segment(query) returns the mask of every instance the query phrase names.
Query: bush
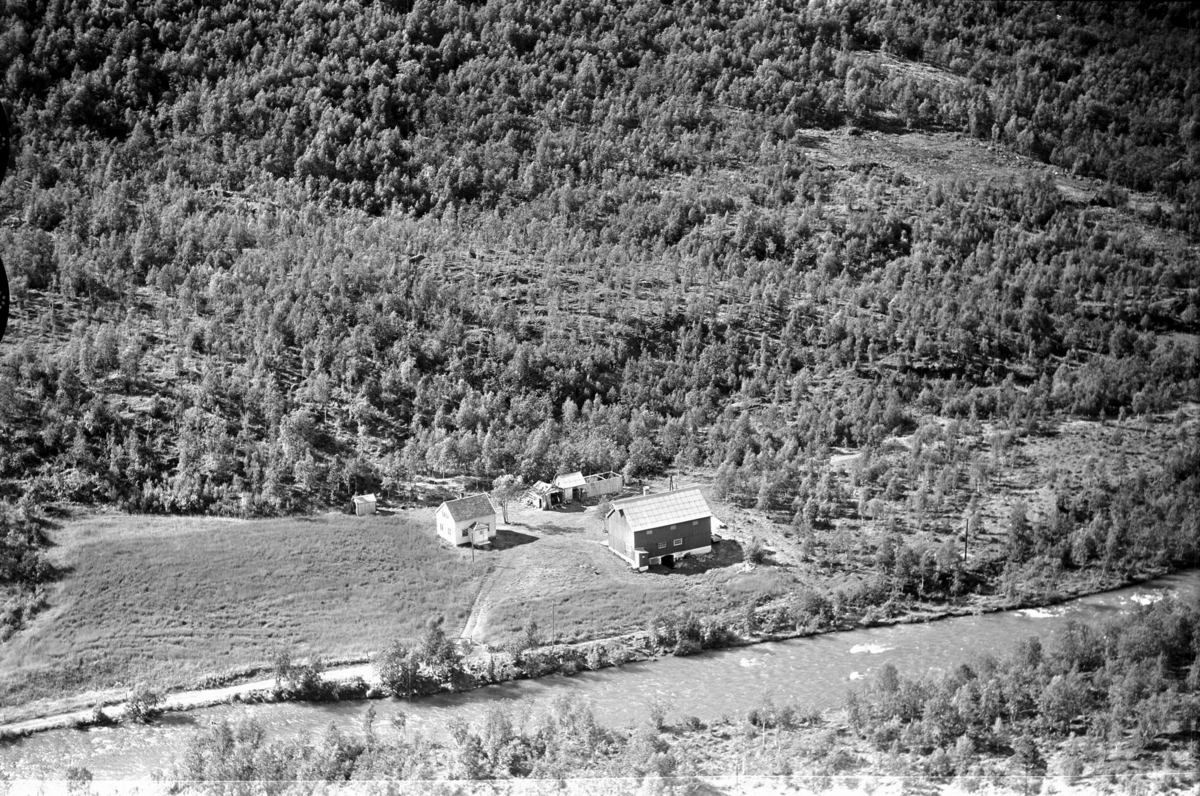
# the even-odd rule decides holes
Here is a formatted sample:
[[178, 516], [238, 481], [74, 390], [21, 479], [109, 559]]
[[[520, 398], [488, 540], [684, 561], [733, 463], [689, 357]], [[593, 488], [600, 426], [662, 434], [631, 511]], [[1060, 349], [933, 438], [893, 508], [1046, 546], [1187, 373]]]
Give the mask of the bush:
[[145, 723], [149, 722], [162, 713], [160, 705], [161, 695], [144, 683], [139, 683], [130, 693], [127, 699], [125, 715], [129, 720]]
[[610, 663], [614, 666], [620, 666], [634, 659], [634, 655], [632, 651], [624, 645], [619, 644], [607, 652], [607, 656]]
[[276, 681], [274, 695], [279, 698], [313, 701], [319, 701], [339, 698], [339, 685], [323, 678], [325, 667], [321, 658], [317, 656], [302, 664], [293, 663], [289, 652], [281, 652], [276, 657], [274, 666]]
[[396, 698], [408, 698], [420, 692], [420, 664], [417, 656], [398, 642], [393, 642], [387, 649], [377, 655], [373, 662], [373, 666], [387, 692]]
[[67, 784], [69, 792], [73, 794], [78, 793], [85, 793], [89, 792], [93, 781], [93, 775], [91, 771], [85, 767], [81, 766], [71, 766], [65, 770], [63, 779]]
[[653, 728], [660, 732], [666, 728], [666, 719], [667, 705], [660, 697], [656, 697], [648, 704], [648, 710], [650, 723]]
[[101, 705], [95, 705], [91, 711], [87, 716], [78, 718], [75, 722], [75, 726], [79, 728], [84, 728], [96, 726], [107, 726], [113, 724], [113, 720], [103, 709]]
[[337, 700], [344, 699], [361, 699], [367, 697], [371, 689], [367, 682], [361, 676], [355, 676], [343, 681], [334, 681], [327, 684], [330, 698]]
[[543, 649], [529, 650], [514, 655], [514, 663], [518, 671], [526, 677], [531, 678], [538, 678], [555, 672], [559, 669], [560, 661], [551, 651]]
[[761, 540], [757, 537], [753, 537], [746, 546], [745, 551], [746, 560], [756, 565], [761, 564], [765, 562], [768, 554]]
[[700, 643], [690, 638], [680, 638], [675, 645], [672, 654], [680, 657], [687, 656], [699, 653], [702, 649]]
[[925, 764], [928, 772], [930, 776], [939, 777], [950, 777], [954, 772], [954, 766], [951, 758], [944, 748], [938, 747], [929, 757]]
[[704, 623], [703, 634], [701, 644], [704, 649], [717, 649], [730, 646], [739, 639], [736, 634], [724, 621], [718, 619], [712, 619]]

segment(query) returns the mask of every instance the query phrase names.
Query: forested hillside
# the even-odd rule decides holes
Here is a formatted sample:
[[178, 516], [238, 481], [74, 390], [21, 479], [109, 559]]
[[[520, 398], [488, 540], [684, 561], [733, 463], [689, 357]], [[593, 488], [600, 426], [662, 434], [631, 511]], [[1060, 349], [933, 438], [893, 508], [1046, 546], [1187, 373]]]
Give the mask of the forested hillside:
[[[937, 417], [1034, 433], [1052, 416], [1095, 418], [1169, 412], [1198, 394], [1200, 98], [1199, 13], [1188, 3], [810, 3], [804, 10], [747, 3], [488, 3], [342, 4], [96, 3], [7, 0], [0, 40], [1, 94], [16, 127], [12, 170], [0, 193], [0, 245], [13, 287], [13, 316], [0, 356], [0, 478], [7, 498], [110, 503], [136, 511], [265, 514], [333, 504], [357, 490], [397, 490], [418, 474], [546, 477], [563, 470], [624, 468], [631, 476], [676, 465], [721, 468], [723, 489], [811, 524], [831, 512], [835, 497], [809, 473], [834, 447], [869, 448]], [[1181, 434], [1159, 490], [1142, 499], [1163, 522], [1167, 557], [1195, 556], [1196, 440]], [[967, 478], [964, 460], [930, 454], [913, 472], [928, 483]], [[903, 154], [916, 135], [927, 155], [975, 159], [979, 172], [953, 170]]]

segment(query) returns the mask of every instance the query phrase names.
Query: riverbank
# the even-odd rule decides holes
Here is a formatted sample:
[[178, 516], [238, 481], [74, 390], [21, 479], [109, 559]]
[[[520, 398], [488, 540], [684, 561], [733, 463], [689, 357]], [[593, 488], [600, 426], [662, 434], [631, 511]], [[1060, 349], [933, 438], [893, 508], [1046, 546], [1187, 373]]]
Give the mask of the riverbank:
[[[1100, 587], [1089, 591], [1080, 583], [1055, 595], [1055, 599], [1007, 604], [996, 594], [965, 605], [945, 607], [928, 606], [897, 616], [873, 620], [869, 625], [849, 616], [819, 628], [774, 628], [764, 623], [780, 618], [771, 605], [759, 610], [757, 620], [763, 623], [754, 633], [732, 633], [727, 622], [737, 618], [717, 616], [698, 622], [700, 636], [692, 649], [687, 643], [689, 630], [668, 618], [650, 630], [573, 644], [548, 645], [514, 653], [477, 648], [463, 663], [474, 676], [465, 691], [514, 680], [533, 679], [554, 674], [568, 675], [648, 661], [672, 655], [687, 655], [715, 649], [743, 647], [802, 638], [825, 636], [864, 628], [929, 623], [961, 617], [1051, 607], [1075, 599], [1138, 585], [1172, 572], [1141, 573], [1135, 578], [1119, 582], [1115, 577], [1099, 582]], [[205, 678], [206, 686], [165, 694], [159, 706], [164, 712], [181, 712], [230, 703], [273, 703], [288, 699], [273, 680], [261, 677], [270, 670], [261, 667], [243, 674], [244, 679], [211, 687], [212, 677]], [[94, 725], [98, 707], [109, 721], [121, 722], [126, 710], [124, 695], [111, 695], [84, 703], [71, 709], [0, 724], [0, 738], [16, 738], [40, 732]], [[329, 660], [322, 678], [331, 683], [352, 684], [360, 681], [363, 685], [349, 690], [361, 698], [383, 698], [388, 696], [368, 658]], [[239, 679], [234, 672], [223, 677]], [[339, 698], [348, 698], [344, 689]]]
[[[492, 714], [507, 715], [515, 730], [536, 744], [554, 737], [539, 730], [564, 698], [587, 708], [602, 727], [617, 728], [624, 737], [656, 720], [671, 727], [672, 754], [678, 758], [709, 743], [730, 745], [725, 751], [734, 756], [755, 714], [797, 719], [823, 714], [842, 727], [850, 694], [886, 682], [888, 669], [925, 681], [916, 691], [902, 684], [901, 692], [926, 702], [949, 678], [961, 682], [967, 663], [979, 677], [992, 678], [995, 660], [1032, 661], [1030, 637], [1039, 637], [1046, 667], [1033, 679], [1019, 672], [997, 684], [1003, 688], [1049, 683], [1063, 668], [1053, 662], [1066, 650], [1107, 650], [1087, 642], [1115, 621], [1137, 632], [1115, 650], [1157, 655], [1145, 642], [1176, 626], [1171, 617], [1190, 611], [1200, 593], [1200, 573], [1191, 572], [1050, 608], [975, 615], [940, 621], [858, 629], [769, 644], [754, 644], [689, 656], [663, 655], [656, 660], [561, 676], [508, 681], [463, 693], [442, 693], [422, 698], [247, 704], [242, 700], [198, 710], [168, 713], [148, 725], [139, 722], [40, 733], [0, 746], [0, 770], [6, 778], [60, 779], [69, 766], [88, 768], [98, 783], [170, 775], [176, 762], [186, 760], [195, 739], [226, 723], [262, 739], [262, 749], [299, 744], [354, 750], [370, 734], [382, 745], [425, 743], [396, 759], [425, 759], [442, 766], [458, 747], [455, 727], [493, 728]], [[1143, 734], [1140, 748], [1119, 740], [1117, 734], [1083, 754], [1084, 777], [1099, 771], [1154, 771], [1188, 765], [1187, 750], [1178, 755], [1179, 732], [1167, 726], [1157, 742]], [[916, 710], [917, 721], [900, 738], [923, 751], [889, 756], [891, 725], [886, 719], [857, 743], [873, 746], [887, 767], [910, 761], [924, 765], [938, 743], [953, 752], [954, 741], [921, 742], [923, 709]], [[775, 769], [751, 759], [749, 768], [740, 768], [740, 758], [697, 751], [709, 774], [768, 773]], [[1079, 734], [1101, 732], [1109, 718], [1092, 712], [1091, 702], [1110, 691], [1110, 683], [1097, 681], [1071, 730]], [[795, 776], [810, 767], [804, 747], [822, 739], [814, 737], [800, 744], [796, 754], [782, 758]], [[867, 755], [855, 751], [855, 772], [871, 777], [896, 774], [898, 769], [868, 765]], [[971, 717], [970, 705], [985, 692], [955, 688], [950, 703]], [[410, 776], [398, 770], [378, 770], [363, 761], [355, 776], [383, 779]], [[974, 721], [977, 743], [996, 736], [995, 717]], [[1039, 747], [1051, 764], [1059, 751], [1078, 757], [1069, 740]], [[1017, 700], [1021, 717], [1061, 714], [1051, 705], [1028, 714], [1028, 700]], [[411, 776], [452, 779], [460, 775], [440, 768]], [[1105, 674], [1093, 660], [1080, 666], [1090, 681]], [[1007, 759], [1012, 749], [979, 747], [980, 754]], [[1191, 648], [1170, 635], [1161, 642], [1178, 651]], [[1102, 751], [1123, 751], [1115, 765], [1106, 764]], [[707, 740], [697, 725], [732, 737]], [[778, 728], [767, 730], [767, 751], [773, 751]], [[1140, 615], [1132, 623], [1119, 618], [1135, 611]], [[1014, 714], [1005, 711], [1004, 724], [1008, 731]], [[1167, 740], [1175, 762], [1162, 755]], [[1172, 664], [1172, 683], [1184, 675]], [[621, 764], [620, 775], [628, 775], [633, 765]], [[904, 766], [908, 774], [924, 771], [916, 766]], [[597, 776], [578, 767], [577, 776]]]

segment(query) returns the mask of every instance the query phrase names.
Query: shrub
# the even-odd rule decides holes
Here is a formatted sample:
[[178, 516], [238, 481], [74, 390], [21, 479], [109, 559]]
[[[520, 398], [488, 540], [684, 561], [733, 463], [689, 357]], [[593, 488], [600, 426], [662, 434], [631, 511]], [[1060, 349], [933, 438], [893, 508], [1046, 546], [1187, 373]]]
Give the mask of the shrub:
[[630, 649], [623, 645], [618, 644], [617, 646], [610, 650], [607, 654], [610, 663], [615, 666], [620, 666], [631, 661], [634, 657], [633, 653]]
[[704, 622], [703, 633], [701, 643], [704, 649], [716, 649], [730, 646], [737, 640], [737, 636], [731, 628], [723, 621], [719, 619], [712, 619]]
[[560, 662], [556, 656], [545, 650], [528, 650], [514, 656], [514, 663], [518, 671], [528, 678], [536, 678], [553, 673], [559, 668]]
[[656, 730], [661, 732], [666, 726], [666, 719], [667, 705], [661, 698], [656, 696], [648, 705], [649, 720], [652, 727]]
[[333, 699], [361, 699], [367, 697], [371, 689], [367, 682], [361, 676], [355, 676], [343, 681], [334, 681], [329, 683], [329, 696]]
[[73, 794], [78, 793], [85, 793], [89, 792], [93, 781], [93, 775], [91, 771], [85, 767], [81, 766], [71, 766], [65, 770], [63, 778], [67, 785], [69, 792]]
[[275, 663], [276, 685], [273, 693], [276, 698], [316, 701], [339, 698], [342, 686], [324, 679], [325, 666], [319, 655], [304, 663], [298, 664], [293, 662], [289, 652], [281, 652], [276, 656]]
[[831, 772], [838, 774], [853, 770], [858, 767], [859, 761], [857, 757], [846, 749], [839, 749], [830, 756], [827, 765]]
[[420, 672], [418, 657], [398, 642], [394, 642], [386, 649], [377, 655], [373, 662], [373, 666], [387, 692], [397, 698], [407, 698], [418, 692], [418, 683]]
[[681, 657], [696, 654], [701, 651], [701, 644], [693, 639], [681, 637], [677, 642], [672, 652], [673, 655]]
[[160, 705], [161, 695], [144, 683], [139, 683], [130, 693], [127, 699], [125, 716], [132, 721], [147, 723], [162, 713]]
[[523, 630], [523, 635], [520, 641], [522, 649], [530, 649], [540, 646], [541, 640], [537, 623], [534, 619], [530, 618], [524, 623]]
[[928, 758], [925, 765], [929, 775], [936, 777], [950, 777], [954, 772], [954, 766], [951, 758], [944, 748], [938, 747]]
[[746, 560], [756, 565], [764, 563], [767, 557], [767, 551], [760, 539], [753, 536], [746, 546], [745, 551]]
[[288, 683], [288, 690], [293, 698], [301, 699], [318, 700], [330, 695], [333, 687], [323, 679], [324, 663], [318, 655], [305, 663], [293, 667], [292, 675]]
[[745, 605], [743, 613], [743, 624], [745, 631], [748, 635], [753, 635], [759, 630], [759, 623], [755, 604], [751, 601]]

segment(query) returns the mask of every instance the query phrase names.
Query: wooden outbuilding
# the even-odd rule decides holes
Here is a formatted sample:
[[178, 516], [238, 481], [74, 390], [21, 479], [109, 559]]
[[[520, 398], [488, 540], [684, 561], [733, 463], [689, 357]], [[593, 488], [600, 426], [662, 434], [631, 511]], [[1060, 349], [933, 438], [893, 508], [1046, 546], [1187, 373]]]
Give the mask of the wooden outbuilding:
[[698, 487], [613, 501], [605, 517], [605, 525], [610, 549], [639, 571], [644, 571], [652, 564], [671, 566], [684, 557], [711, 552], [713, 516], [706, 500]]
[[375, 494], [366, 494], [364, 495], [357, 495], [352, 498], [356, 516], [362, 516], [371, 515], [376, 512], [377, 500]]
[[562, 491], [553, 485], [543, 481], [537, 481], [524, 495], [525, 502], [532, 507], [548, 510], [555, 505], [559, 505], [562, 501]]
[[585, 496], [586, 481], [582, 473], [578, 471], [577, 472], [556, 476], [553, 486], [562, 491], [562, 502], [570, 503]]
[[604, 473], [592, 474], [585, 477], [584, 492], [590, 499], [614, 494], [619, 495], [624, 489], [624, 477], [617, 473], [609, 471]]

